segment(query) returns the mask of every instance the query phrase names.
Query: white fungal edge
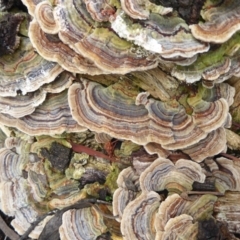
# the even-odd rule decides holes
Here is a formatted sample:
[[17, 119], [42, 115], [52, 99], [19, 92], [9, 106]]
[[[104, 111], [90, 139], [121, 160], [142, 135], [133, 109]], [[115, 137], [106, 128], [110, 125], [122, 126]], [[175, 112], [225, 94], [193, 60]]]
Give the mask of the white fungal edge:
[[156, 39], [152, 38], [148, 35], [144, 29], [139, 29], [141, 28], [131, 31], [129, 31], [129, 28], [123, 18], [124, 12], [121, 12], [120, 14], [115, 17], [115, 19], [111, 19], [111, 26], [114, 31], [122, 38], [124, 38], [130, 41], [133, 41], [135, 44], [140, 46], [144, 48], [149, 51], [151, 51], [155, 53], [162, 53], [162, 46]]

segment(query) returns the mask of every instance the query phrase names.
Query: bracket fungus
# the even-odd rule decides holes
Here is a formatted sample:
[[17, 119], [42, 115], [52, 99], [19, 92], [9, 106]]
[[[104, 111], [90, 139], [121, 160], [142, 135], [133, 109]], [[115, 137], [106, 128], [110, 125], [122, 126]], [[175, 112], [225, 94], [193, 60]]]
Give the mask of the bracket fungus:
[[109, 21], [110, 16], [111, 16], [116, 12], [115, 7], [119, 7], [120, 3], [119, 4], [116, 0], [115, 2], [110, 0], [84, 0], [84, 3], [85, 1], [87, 11], [89, 12], [93, 20], [94, 20], [98, 22], [104, 22]]
[[129, 167], [125, 169], [121, 171], [121, 172], [118, 176], [117, 182], [118, 186], [118, 189], [114, 191], [113, 198], [113, 212], [114, 216], [117, 216], [116, 220], [121, 222], [122, 218], [123, 212], [128, 203], [135, 199], [137, 195], [138, 195], [140, 191], [139, 182], [139, 174], [138, 174], [130, 167]]
[[214, 50], [210, 49], [210, 51], [199, 56], [197, 60], [192, 64], [188, 66], [176, 66], [172, 71], [172, 75], [182, 81], [185, 81], [189, 83], [193, 83], [200, 80], [204, 78], [203, 85], [207, 87], [212, 87], [215, 83], [219, 83], [224, 81], [228, 79], [233, 76], [239, 76], [238, 65], [239, 67], [239, 40], [240, 36], [238, 31], [234, 36]]
[[240, 165], [237, 160], [232, 160], [222, 157], [221, 158], [217, 158], [215, 161], [210, 159], [206, 159], [205, 161], [206, 163], [209, 167], [211, 171], [212, 175], [215, 179], [215, 185], [216, 189], [220, 192], [224, 192], [229, 190], [232, 191], [239, 191], [240, 187], [239, 183], [240, 173]]
[[205, 178], [205, 175], [200, 165], [192, 161], [181, 159], [176, 162], [175, 165], [168, 159], [158, 158], [147, 168], [144, 171], [140, 176], [140, 187], [142, 191], [162, 191], [166, 189], [171, 192], [177, 192], [177, 193], [193, 189], [192, 188], [193, 181], [200, 182], [204, 182]]
[[88, 72], [92, 74], [98, 74], [103, 72], [97, 68], [92, 62], [84, 58], [73, 50], [67, 45], [62, 42], [57, 35], [49, 34], [44, 33], [37, 22], [34, 20], [30, 23], [29, 30], [29, 36], [33, 45], [37, 50], [40, 55], [46, 59], [53, 62], [57, 62], [61, 67], [68, 71], [75, 73], [84, 73]]
[[64, 132], [64, 131], [69, 132], [79, 132], [84, 131], [87, 129], [78, 125], [76, 121], [72, 117], [68, 104], [67, 99], [67, 92], [66, 90], [61, 93], [57, 94], [53, 94], [49, 93], [47, 97], [45, 102], [41, 105], [37, 107], [33, 113], [20, 118], [14, 118], [8, 114], [0, 113], [0, 122], [7, 126], [14, 127], [30, 135], [34, 135], [51, 134], [49, 135], [60, 134]]
[[2, 113], [6, 113], [16, 118], [20, 118], [22, 117], [30, 114], [34, 111], [36, 107], [43, 103], [46, 97], [47, 92], [40, 90], [36, 90], [38, 91], [28, 93], [25, 95], [20, 95], [20, 94], [14, 97], [0, 97], [0, 112]]
[[133, 42], [137, 45], [141, 46], [146, 49], [152, 52], [159, 53], [161, 57], [166, 59], [179, 57], [186, 58], [191, 58], [199, 53], [205, 52], [209, 50], [209, 45], [198, 41], [194, 38], [190, 32], [187, 24], [180, 18], [169, 18], [161, 16], [157, 14], [150, 14], [149, 18], [144, 24], [140, 22], [136, 23], [128, 17], [123, 11], [119, 11], [116, 16], [111, 22], [111, 26], [117, 34], [121, 37]]
[[164, 233], [168, 227], [167, 226], [168, 221], [175, 218], [175, 217], [180, 216], [183, 214], [187, 214], [187, 215], [192, 217], [193, 222], [198, 222], [199, 220], [208, 219], [212, 214], [214, 205], [217, 199], [217, 197], [212, 195], [204, 195], [199, 197], [193, 201], [189, 201], [184, 199], [180, 196], [177, 194], [173, 194], [169, 196], [161, 203], [156, 216], [155, 223], [155, 228], [158, 229], [156, 239], [161, 239], [160, 235], [164, 234]]
[[121, 0], [121, 6], [124, 11], [130, 16], [134, 19], [147, 19], [149, 16], [150, 12], [154, 12], [163, 15], [165, 15], [171, 12], [172, 12], [173, 9], [169, 7], [162, 7], [164, 6], [154, 4], [148, 0], [142, 0], [138, 1], [130, 0]]
[[[22, 238], [45, 239], [139, 239], [143, 240], [178, 239], [206, 239], [212, 227], [213, 236], [227, 235], [226, 239], [238, 239], [231, 234], [239, 233], [239, 207], [236, 199], [240, 190], [240, 165], [237, 156], [229, 156], [226, 148], [239, 149], [239, 102], [238, 85], [240, 73], [240, 44], [239, 0], [196, 0], [153, 1], [149, 0], [32, 0], [12, 1], [0, 0], [0, 73], [0, 208], [6, 214], [14, 217], [11, 224]], [[54, 233], [46, 234], [51, 228], [54, 222]], [[221, 229], [228, 224], [230, 233]], [[35, 229], [27, 236], [29, 227]], [[36, 227], [41, 218], [46, 218]]]
[[160, 197], [156, 192], [151, 191], [149, 192], [142, 192], [142, 194], [134, 200], [130, 202], [124, 210], [121, 223], [121, 231], [123, 235], [123, 239], [145, 239], [149, 240], [154, 239], [155, 235], [155, 231], [153, 223], [155, 216], [155, 212], [160, 204]]
[[236, 32], [240, 30], [239, 13], [239, 1], [231, 0], [226, 0], [220, 3], [210, 0], [205, 2], [205, 4], [201, 13], [202, 17], [206, 22], [193, 25], [190, 26], [190, 28], [194, 37], [203, 41], [207, 42], [222, 43], [226, 41]]
[[52, 82], [63, 70], [59, 65], [48, 61], [44, 59], [37, 53], [35, 51], [29, 39], [27, 38], [21, 38], [19, 47], [11, 56], [5, 55], [0, 58], [1, 67], [0, 86], [0, 90], [1, 96], [16, 96], [19, 90], [24, 94], [35, 91], [44, 84]]
[[[59, 27], [57, 23], [54, 19], [53, 12], [53, 8], [49, 1], [40, 1], [36, 6], [34, 13], [34, 17], [35, 17], [37, 22], [40, 26], [43, 31], [44, 32], [48, 34], [57, 34], [59, 30]], [[31, 33], [31, 30], [30, 31]]]
[[[207, 142], [207, 136], [216, 130], [221, 132], [220, 128], [225, 126], [229, 122], [228, 103], [224, 98], [214, 99], [214, 103], [202, 100], [202, 93], [188, 99], [188, 104], [191, 106], [193, 113], [188, 115], [184, 107], [175, 101], [163, 102], [152, 99], [148, 99], [146, 95], [139, 97], [136, 92], [128, 90], [124, 83], [119, 82], [106, 88], [96, 83], [81, 78], [81, 82], [73, 84], [69, 89], [69, 103], [73, 117], [80, 125], [98, 133], [105, 132], [114, 137], [123, 139], [127, 139], [141, 145], [153, 142], [161, 144], [163, 148], [170, 150], [184, 149], [192, 146], [202, 140], [202, 143]], [[222, 143], [213, 154], [221, 152], [224, 148]], [[226, 138], [222, 132], [223, 140], [223, 144]], [[134, 98], [138, 99], [137, 105]], [[230, 100], [232, 103], [233, 94]], [[197, 160], [200, 162], [203, 158]]]
[[89, 208], [85, 208], [77, 210], [73, 209], [68, 211], [64, 213], [62, 219], [63, 219], [63, 223], [60, 228], [60, 236], [62, 240], [66, 240], [70, 239], [75, 240], [75, 239], [82, 240], [95, 239], [103, 233], [106, 232], [107, 227], [106, 226], [103, 221], [103, 218], [101, 214], [93, 207]]

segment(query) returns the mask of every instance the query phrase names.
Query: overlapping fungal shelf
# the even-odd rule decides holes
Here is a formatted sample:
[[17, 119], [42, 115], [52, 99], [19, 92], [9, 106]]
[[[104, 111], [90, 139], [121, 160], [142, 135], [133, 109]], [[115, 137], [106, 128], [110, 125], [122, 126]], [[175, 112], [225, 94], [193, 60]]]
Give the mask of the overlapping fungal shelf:
[[55, 225], [54, 236], [62, 240], [125, 239], [147, 240], [180, 239], [206, 239], [210, 232], [215, 240], [224, 235], [224, 239], [239, 239], [240, 209], [238, 202], [240, 187], [240, 166], [238, 157], [228, 152], [240, 149], [239, 127], [240, 123], [239, 113], [240, 19], [240, 0], [170, 1], [127, 0], [14, 0], [0, 2], [0, 186], [0, 210], [13, 218], [11, 224], [19, 236], [24, 234], [34, 221], [53, 210], [29, 235], [33, 239], [51, 239], [50, 226]]

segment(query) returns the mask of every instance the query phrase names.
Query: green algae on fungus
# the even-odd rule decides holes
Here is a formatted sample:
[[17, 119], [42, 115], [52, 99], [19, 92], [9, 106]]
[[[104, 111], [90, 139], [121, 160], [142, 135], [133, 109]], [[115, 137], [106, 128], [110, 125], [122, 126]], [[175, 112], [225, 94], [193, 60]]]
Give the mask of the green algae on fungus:
[[106, 180], [104, 184], [109, 190], [112, 195], [117, 188], [117, 181], [116, 181], [120, 172], [120, 170], [116, 164], [112, 164], [110, 168], [110, 171], [106, 177]]
[[209, 52], [201, 54], [195, 62], [189, 66], [178, 66], [174, 68], [171, 74], [177, 78], [182, 81], [186, 81], [188, 83], [193, 83], [203, 78], [203, 79], [214, 82], [219, 81], [218, 78], [222, 76], [227, 73], [229, 73], [223, 80], [229, 78], [235, 74], [239, 73], [235, 70], [232, 72], [231, 62], [237, 58], [238, 62], [239, 56], [239, 48], [240, 34], [236, 33], [233, 37], [214, 50], [210, 50]]
[[205, 52], [209, 50], [209, 45], [200, 42], [193, 38], [192, 34], [190, 32], [187, 24], [181, 18], [175, 17], [167, 17], [161, 16], [157, 14], [150, 14], [149, 19], [143, 23], [143, 22], [136, 23], [132, 20], [122, 11], [118, 11], [116, 16], [111, 21], [111, 26], [117, 34], [121, 37], [133, 42], [137, 45], [141, 46], [147, 50], [155, 53], [159, 53], [163, 58], [170, 58], [179, 57], [190, 58], [199, 53]]
[[135, 46], [131, 43], [119, 37], [111, 31], [105, 28], [96, 28], [93, 32], [84, 38], [79, 42], [75, 44], [76, 50], [78, 52], [86, 58], [94, 62], [96, 66], [103, 70], [104, 72], [109, 73], [125, 74], [132, 71], [141, 71], [157, 67], [157, 57], [147, 51], [141, 47]]
[[102, 71], [95, 66], [94, 63], [90, 61], [78, 54], [73, 50], [66, 44], [65, 44], [59, 39], [58, 35], [48, 34], [44, 33], [41, 29], [39, 24], [34, 20], [30, 23], [29, 30], [29, 36], [32, 43], [42, 57], [47, 60], [58, 63], [64, 69], [73, 73], [88, 73], [93, 75], [102, 73]]
[[130, 0], [121, 0], [121, 6], [125, 13], [126, 13], [131, 17], [134, 19], [147, 19], [149, 16], [150, 12], [159, 13], [157, 14], [165, 15], [171, 12], [172, 12], [172, 8], [164, 7], [160, 5], [157, 5], [153, 3], [148, 0], [142, 0], [138, 1]]

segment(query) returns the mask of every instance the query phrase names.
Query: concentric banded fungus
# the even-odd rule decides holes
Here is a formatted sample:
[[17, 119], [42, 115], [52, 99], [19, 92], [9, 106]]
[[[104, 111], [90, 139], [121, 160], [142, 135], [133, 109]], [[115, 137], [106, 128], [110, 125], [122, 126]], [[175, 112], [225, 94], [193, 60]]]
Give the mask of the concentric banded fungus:
[[151, 2], [148, 0], [142, 0], [138, 1], [130, 0], [121, 0], [121, 6], [124, 11], [130, 16], [134, 19], [146, 19], [149, 17], [150, 11], [153, 12], [163, 15], [170, 13], [172, 10], [172, 8], [166, 8], [160, 5], [156, 5]]
[[[22, 209], [16, 213], [15, 218], [11, 223], [11, 224], [16, 231], [21, 235], [22, 235], [29, 229], [36, 219], [38, 214], [31, 209], [29, 208], [24, 208]], [[47, 223], [52, 217], [53, 216], [47, 216], [46, 218], [37, 225], [29, 235], [30, 238], [35, 239], [39, 239], [39, 237], [44, 228]]]
[[90, 34], [84, 38], [79, 42], [75, 44], [76, 51], [86, 58], [94, 62], [96, 66], [103, 70], [104, 72], [108, 73], [125, 74], [132, 71], [141, 71], [157, 67], [157, 57], [143, 49], [137, 46], [135, 46], [131, 43], [118, 37], [115, 33], [105, 28], [97, 28]]
[[133, 201], [128, 204], [123, 213], [121, 224], [121, 231], [123, 235], [123, 239], [144, 239], [151, 240], [155, 238], [155, 231], [153, 223], [155, 216], [157, 210], [160, 204], [160, 197], [156, 192], [150, 191], [152, 192], [142, 192], [142, 194]]
[[239, 44], [240, 34], [236, 33], [233, 37], [223, 44], [218, 48], [202, 54], [192, 65], [188, 66], [179, 66], [174, 68], [171, 74], [180, 80], [192, 83], [198, 81], [202, 78], [207, 80], [205, 84], [207, 88], [210, 83], [218, 82], [222, 82], [234, 75], [239, 75], [239, 68], [238, 70], [239, 62]]
[[[212, 174], [216, 179], [215, 181], [215, 185], [218, 190], [218, 191], [223, 193], [228, 190], [233, 191], [239, 191], [240, 189], [240, 180], [239, 182], [240, 176], [240, 165], [238, 161], [236, 160], [231, 160], [221, 157], [223, 158], [218, 158], [214, 161], [216, 161], [215, 167], [216, 168], [211, 170]], [[214, 160], [206, 160], [207, 165], [210, 165], [213, 161]]]
[[205, 175], [200, 165], [194, 162], [187, 160], [181, 159], [177, 161], [174, 165], [169, 159], [159, 158], [153, 162], [140, 176], [140, 187], [142, 191], [162, 191], [166, 189], [171, 192], [181, 192], [193, 189], [192, 188], [193, 181], [203, 183], [205, 179]]
[[171, 152], [163, 148], [162, 147], [160, 144], [154, 143], [149, 143], [145, 145], [144, 144], [144, 149], [150, 154], [157, 154], [159, 158], [160, 157], [167, 158], [169, 155], [170, 153]]
[[[226, 150], [226, 128], [232, 126], [229, 108], [233, 103], [234, 88], [221, 83], [233, 76], [240, 77], [240, 33], [233, 33], [240, 29], [238, 0], [196, 0], [172, 0], [168, 1], [148, 0], [22, 0], [32, 16], [20, 13], [20, 8], [16, 1], [0, 0], [0, 11], [14, 6], [14, 13], [0, 13], [0, 28], [3, 40], [0, 47], [7, 46], [4, 51], [13, 53], [0, 57], [0, 123], [11, 127], [6, 131], [8, 138], [0, 132], [0, 207], [5, 213], [14, 217], [12, 224], [19, 234], [23, 234], [38, 217], [52, 209], [68, 207], [84, 198], [92, 197], [106, 199], [113, 193], [113, 218], [118, 217], [119, 222], [103, 219], [104, 214], [111, 214], [112, 210], [97, 209], [96, 205], [80, 210], [72, 210], [64, 214], [63, 224], [60, 229], [62, 239], [90, 239], [115, 238], [114, 231], [120, 236], [120, 223], [123, 239], [198, 239], [197, 232], [212, 220], [219, 227], [212, 215], [221, 221], [229, 221], [231, 231], [239, 232], [238, 205], [232, 198], [227, 191], [240, 191], [240, 165], [237, 160], [217, 159], [215, 155]], [[196, 192], [189, 190], [205, 187], [221, 195], [225, 194], [228, 199], [219, 197], [213, 214], [212, 209], [216, 199], [213, 195], [196, 196]], [[206, 22], [189, 27], [189, 22], [198, 23], [200, 9], [205, 1], [202, 17]], [[239, 100], [237, 95], [231, 110], [237, 121]], [[194, 37], [192, 33], [198, 35], [194, 28], [208, 32], [209, 38]], [[100, 158], [105, 150], [111, 154], [105, 158], [116, 161], [112, 165]], [[29, 236], [38, 239], [44, 223]], [[97, 144], [93, 138], [95, 133], [110, 136], [97, 138], [105, 144]], [[171, 71], [174, 76], [188, 83], [203, 79], [201, 84], [186, 84], [169, 75]], [[226, 42], [220, 45], [208, 43], [222, 41], [216, 38], [216, 33], [223, 30], [219, 36]], [[80, 149], [87, 149], [86, 153], [78, 153], [71, 159], [71, 153]], [[188, 14], [188, 24], [179, 17]], [[75, 73], [83, 74], [93, 82], [81, 78]], [[151, 153], [158, 153], [151, 156], [145, 152], [144, 147]], [[171, 14], [161, 17], [173, 9], [177, 9]], [[132, 167], [125, 168], [130, 159]], [[157, 154], [174, 160], [159, 157], [156, 161]], [[217, 24], [215, 31], [208, 31]], [[51, 133], [52, 137], [40, 136]], [[193, 193], [195, 197], [185, 197]], [[6, 29], [5, 20], [9, 20]], [[29, 134], [20, 133], [17, 129]], [[30, 18], [32, 22], [28, 29]], [[88, 129], [83, 133], [76, 133]]]
[[64, 71], [54, 80], [54, 82], [47, 84], [43, 85], [42, 88], [45, 91], [51, 93], [59, 93], [70, 87], [72, 83], [75, 79], [75, 77], [71, 73]]
[[155, 240], [180, 239], [188, 239], [197, 240], [198, 228], [198, 224], [197, 222], [193, 223], [193, 218], [190, 216], [186, 214], [182, 214], [182, 215], [170, 219], [165, 226], [164, 232], [159, 232], [157, 238], [156, 236]]
[[21, 38], [21, 42], [19, 48], [10, 56], [6, 55], [0, 58], [0, 66], [1, 73], [0, 82], [0, 92], [1, 96], [16, 96], [19, 89], [24, 95], [28, 92], [32, 92], [36, 90], [45, 83], [49, 83], [53, 81], [63, 70], [58, 64], [52, 62], [48, 62], [37, 54], [31, 44], [28, 38]]
[[54, 17], [55, 21], [59, 24], [60, 28], [59, 33], [59, 37], [64, 43], [69, 45], [72, 49], [75, 49], [74, 44], [80, 41], [90, 33], [95, 24], [94, 20], [91, 17], [86, 8], [86, 6], [83, 0], [67, 0], [69, 1], [63, 0], [59, 0], [57, 6], [53, 9]]
[[33, 201], [39, 202], [43, 201], [46, 196], [47, 198], [47, 194], [49, 190], [49, 186], [48, 181], [44, 167], [40, 160], [37, 162], [33, 163], [29, 163], [27, 169], [28, 173], [28, 177], [27, 178], [29, 186], [31, 189], [31, 197], [35, 200]]
[[[187, 115], [183, 106], [176, 102], [162, 102], [151, 99], [144, 100], [145, 105], [136, 105], [133, 90], [130, 96], [130, 91], [120, 82], [107, 88], [103, 87], [99, 84], [82, 80], [82, 83], [74, 84], [69, 88], [69, 103], [73, 117], [80, 125], [88, 127], [90, 130], [98, 132], [106, 132], [112, 136], [118, 138], [130, 140], [138, 144], [144, 145], [150, 142], [160, 143], [164, 149], [182, 149], [194, 144], [205, 138], [209, 132], [224, 125], [228, 118], [228, 105], [225, 99], [219, 99], [212, 103], [201, 100], [198, 96], [188, 101], [196, 112], [192, 116]], [[206, 113], [212, 113], [209, 118], [205, 118]]]
[[55, 20], [54, 19], [53, 12], [53, 8], [50, 3], [51, 2], [46, 1], [42, 1], [38, 3], [35, 9], [35, 13], [34, 16], [44, 32], [50, 34], [57, 34], [59, 31], [59, 27]]
[[118, 177], [117, 182], [119, 188], [114, 192], [113, 197], [113, 215], [118, 217], [116, 220], [120, 222], [122, 219], [122, 215], [124, 210], [129, 203], [130, 202], [134, 199], [135, 199], [137, 195], [140, 191], [139, 184], [139, 176], [131, 167], [125, 168], [127, 169], [122, 170]]
[[93, 20], [87, 11], [86, 6], [83, 0], [79, 1], [73, 0], [66, 2], [62, 0], [54, 10], [54, 17], [60, 26], [59, 37], [65, 44], [67, 44], [78, 53], [91, 61], [105, 73], [117, 73], [124, 74], [131, 71], [151, 69], [157, 66], [157, 57], [143, 49], [134, 45], [133, 44], [122, 39], [112, 31], [108, 30], [108, 28], [99, 27]]
[[20, 156], [12, 151], [4, 148], [0, 149], [0, 159], [1, 157], [0, 166], [0, 171], [1, 173], [0, 178], [0, 182], [6, 181], [10, 181], [14, 178], [19, 178], [22, 174], [22, 170], [24, 165], [25, 159]]
[[202, 99], [209, 102], [212, 102], [218, 99], [223, 98], [228, 102], [228, 106], [230, 106], [233, 104], [236, 90], [235, 89], [235, 88], [230, 85], [226, 83], [222, 83], [220, 84], [216, 84], [213, 89], [212, 87], [211, 89], [205, 88], [204, 87], [198, 92], [201, 92], [202, 96]]
[[137, 45], [141, 46], [147, 50], [158, 53], [165, 58], [173, 58], [177, 57], [190, 58], [199, 53], [208, 51], [209, 47], [208, 44], [206, 44], [199, 42], [195, 39], [193, 37], [189, 31], [188, 25], [180, 18], [169, 18], [163, 17], [157, 14], [151, 14], [148, 20], [144, 22], [144, 26], [140, 23], [136, 23], [128, 17], [122, 11], [118, 11], [116, 17], [112, 21], [111, 26], [117, 34], [121, 37], [133, 42]]
[[187, 154], [193, 159], [198, 162], [202, 162], [205, 158], [216, 155], [226, 150], [226, 141], [227, 143], [225, 129], [221, 128], [217, 129], [217, 130], [210, 132], [206, 138], [202, 140], [198, 143], [192, 145], [187, 148], [183, 149], [182, 151]]
[[22, 0], [23, 4], [28, 8], [28, 13], [32, 16], [34, 17], [35, 7], [36, 9], [37, 4], [43, 1], [44, 0]]
[[216, 220], [220, 221], [221, 222], [227, 222], [229, 231], [233, 233], [239, 233], [240, 231], [240, 222], [239, 218], [240, 210], [240, 206], [239, 202], [240, 194], [237, 192], [226, 192], [224, 197], [218, 198], [218, 199], [214, 206], [214, 213]]
[[174, 218], [183, 214], [186, 214], [192, 217], [194, 222], [196, 222], [200, 220], [204, 220], [208, 219], [212, 215], [213, 209], [214, 204], [217, 199], [217, 197], [212, 195], [204, 195], [200, 197], [193, 201], [189, 201], [185, 200], [182, 198], [177, 194], [173, 194], [169, 196], [161, 203], [154, 223], [157, 233], [155, 240], [156, 239], [161, 239], [160, 236], [164, 234], [164, 230], [167, 223], [170, 219]]
[[28, 205], [27, 196], [27, 190], [26, 192], [27, 186], [27, 182], [24, 178], [21, 178], [17, 179], [12, 179], [11, 181], [7, 181], [1, 182], [1, 189], [0, 193], [1, 201], [1, 210], [6, 214], [10, 216], [14, 216], [16, 212], [20, 209], [25, 207]]
[[65, 131], [70, 132], [79, 132], [87, 130], [80, 126], [73, 120], [69, 110], [70, 110], [68, 105], [67, 98], [67, 90], [59, 94], [48, 94], [45, 102], [41, 106], [37, 107], [35, 111], [32, 114], [18, 119], [14, 118], [7, 114], [0, 114], [0, 122], [8, 126], [16, 127], [18, 129], [30, 135], [40, 135], [47, 134], [51, 135], [56, 134], [60, 134]]
[[33, 45], [37, 50], [40, 55], [44, 58], [50, 61], [56, 62], [60, 65], [66, 70], [76, 73], [86, 73], [94, 75], [102, 73], [102, 71], [97, 68], [92, 62], [88, 60], [83, 58], [82, 56], [78, 54], [67, 45], [60, 40], [57, 35], [49, 34], [44, 33], [37, 22], [34, 20], [30, 23], [29, 32], [29, 36]]
[[239, 11], [240, 7], [240, 1], [236, 0], [225, 0], [219, 4], [219, 2], [209, 1], [205, 4], [205, 8], [201, 14], [206, 22], [190, 26], [193, 35], [196, 38], [206, 42], [222, 43], [228, 40], [236, 31], [240, 30], [240, 23], [239, 19], [240, 15]]
[[96, 239], [98, 236], [107, 231], [107, 228], [103, 222], [103, 218], [101, 214], [93, 207], [89, 208], [85, 208], [77, 210], [73, 209], [68, 211], [64, 213], [62, 219], [63, 219], [63, 223], [60, 228], [60, 236], [62, 240], [69, 240], [67, 239], [76, 240], [85, 240]]
[[229, 109], [227, 101], [223, 98], [220, 98], [220, 99], [213, 102], [208, 102], [201, 99], [198, 99], [198, 97], [194, 98], [193, 96], [193, 98], [189, 98], [188, 101], [189, 105], [193, 108], [193, 114], [194, 120], [197, 126], [203, 130], [205, 132], [210, 132], [213, 130], [215, 130], [220, 127], [224, 126], [225, 123], [228, 117], [229, 112], [228, 114]]
[[29, 93], [25, 95], [20, 95], [20, 94], [15, 97], [0, 97], [0, 112], [9, 114], [10, 115], [16, 118], [20, 118], [24, 116], [28, 115], [34, 112], [35, 108], [41, 104], [42, 104], [46, 97], [47, 92], [40, 90], [39, 90], [32, 93]]

